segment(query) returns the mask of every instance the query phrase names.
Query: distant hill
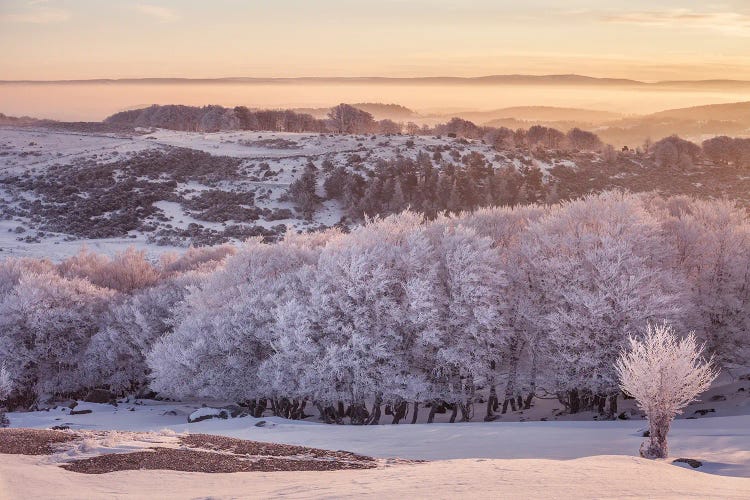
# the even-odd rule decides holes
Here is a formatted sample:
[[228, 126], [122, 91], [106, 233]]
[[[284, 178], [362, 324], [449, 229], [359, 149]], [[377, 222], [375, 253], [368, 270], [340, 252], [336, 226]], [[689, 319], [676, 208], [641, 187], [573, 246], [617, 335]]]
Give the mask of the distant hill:
[[736, 102], [738, 103], [717, 104], [666, 110], [648, 115], [648, 117], [655, 118], [671, 118], [697, 120], [736, 121], [744, 123], [750, 127], [750, 102]]
[[640, 144], [646, 139], [656, 140], [674, 134], [698, 142], [708, 137], [717, 135], [744, 136], [750, 135], [750, 102], [719, 104], [666, 110], [648, 115], [624, 118], [610, 122], [594, 131], [605, 141], [617, 145], [627, 145], [634, 146]]
[[[417, 112], [406, 107], [398, 104], [368, 103], [354, 103], [353, 106], [369, 113], [377, 120], [388, 119], [396, 121], [405, 121], [415, 119], [420, 116]], [[319, 108], [294, 108], [293, 111], [300, 113], [305, 113], [319, 119], [325, 119], [331, 107], [321, 107]]]
[[623, 115], [612, 112], [586, 109], [543, 106], [517, 106], [488, 111], [460, 113], [460, 117], [490, 126], [497, 126], [493, 121], [512, 119], [527, 121], [562, 121], [585, 122], [595, 124], [620, 119]]
[[512, 74], [510, 75], [493, 75], [474, 77], [308, 77], [273, 78], [238, 77], [222, 78], [138, 78], [116, 79], [64, 80], [0, 80], [0, 84], [88, 84], [212, 84], [292, 84], [296, 83], [319, 84], [387, 84], [446, 85], [456, 84], [465, 85], [554, 85], [671, 88], [696, 89], [704, 90], [713, 89], [727, 90], [732, 89], [750, 89], [750, 81], [736, 80], [712, 80], [647, 82], [629, 79], [613, 78], [600, 78], [574, 74], [560, 75], [534, 75]]

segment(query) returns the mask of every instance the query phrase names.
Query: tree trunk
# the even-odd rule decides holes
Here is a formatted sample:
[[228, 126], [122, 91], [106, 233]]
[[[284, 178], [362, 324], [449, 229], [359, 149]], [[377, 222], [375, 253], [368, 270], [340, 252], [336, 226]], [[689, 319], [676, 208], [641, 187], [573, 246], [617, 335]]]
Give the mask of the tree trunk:
[[609, 401], [608, 418], [614, 420], [616, 417], [618, 409], [618, 393], [616, 392], [609, 396]]
[[536, 348], [532, 347], [531, 351], [531, 366], [529, 375], [530, 383], [530, 391], [524, 403], [524, 409], [530, 409], [533, 399], [535, 395], [536, 386], [537, 370], [537, 361]]
[[334, 422], [331, 418], [327, 407], [325, 408], [319, 403], [315, 403], [315, 405], [319, 413], [321, 419], [323, 419], [326, 424], [331, 424]]
[[497, 418], [494, 414], [494, 410], [496, 409], [498, 404], [497, 399], [496, 389], [494, 385], [490, 389], [490, 395], [487, 404], [486, 415], [484, 419], [486, 421], [493, 421]]
[[434, 417], [437, 410], [437, 403], [436, 401], [432, 401], [430, 405], [430, 412], [429, 414], [427, 423], [433, 423], [434, 421]]
[[575, 414], [579, 412], [581, 403], [579, 396], [579, 393], [577, 389], [572, 389], [574, 390], [569, 391], [569, 406], [571, 414]]
[[668, 457], [668, 448], [667, 437], [671, 424], [671, 418], [665, 415], [658, 415], [653, 417], [649, 416], [649, 436], [642, 444], [640, 450], [640, 455], [645, 458], [652, 459], [663, 459]]
[[378, 425], [381, 415], [382, 396], [378, 395], [376, 397], [370, 417], [367, 423], [369, 425]]
[[607, 399], [607, 395], [597, 395], [596, 398], [597, 410], [599, 414], [599, 415], [603, 415]]
[[419, 404], [418, 402], [414, 402], [413, 405], [413, 413], [412, 417], [411, 424], [416, 424], [418, 418]]
[[458, 411], [458, 403], [453, 403], [452, 405], [452, 409], [451, 416], [449, 422], [451, 423], [455, 423]]
[[257, 418], [263, 417], [262, 416], [265, 411], [267, 407], [267, 401], [264, 397], [263, 399], [259, 399], [254, 409], [254, 417]]
[[461, 422], [470, 422], [472, 418], [472, 403], [469, 399], [464, 403], [458, 403], [462, 414]]
[[516, 388], [517, 377], [519, 357], [518, 348], [518, 340], [512, 339], [509, 348], [511, 357], [509, 364], [508, 380], [505, 388], [502, 414], [507, 413], [508, 404], [510, 403], [512, 411], [516, 412], [516, 405], [514, 399]]
[[393, 411], [393, 417], [392, 424], [398, 424], [406, 415], [408, 409], [408, 405], [406, 401], [402, 401], [395, 405]]
[[364, 403], [355, 403], [350, 406], [349, 411], [350, 423], [353, 425], [362, 425], [366, 424], [369, 418], [369, 413], [366, 408]]

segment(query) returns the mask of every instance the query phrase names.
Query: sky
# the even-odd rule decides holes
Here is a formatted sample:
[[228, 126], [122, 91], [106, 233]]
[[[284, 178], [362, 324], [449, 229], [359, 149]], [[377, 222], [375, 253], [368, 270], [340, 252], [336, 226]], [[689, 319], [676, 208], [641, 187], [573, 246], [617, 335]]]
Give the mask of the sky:
[[652, 81], [670, 79], [750, 79], [750, 0], [717, 2], [689, 0], [522, 0], [146, 0], [0, 0], [0, 80], [36, 80], [158, 77], [212, 78], [217, 77], [369, 76], [477, 76], [495, 74], [580, 74]]

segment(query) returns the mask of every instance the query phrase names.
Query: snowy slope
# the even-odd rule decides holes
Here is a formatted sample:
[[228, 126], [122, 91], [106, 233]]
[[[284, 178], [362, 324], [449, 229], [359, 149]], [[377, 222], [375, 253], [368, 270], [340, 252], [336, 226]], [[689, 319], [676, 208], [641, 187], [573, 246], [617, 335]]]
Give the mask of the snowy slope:
[[[292, 444], [335, 450], [346, 450], [382, 458], [395, 457], [410, 459], [440, 460], [470, 458], [534, 459], [539, 458], [561, 460], [580, 458], [597, 455], [637, 455], [643, 431], [648, 426], [644, 420], [584, 421], [486, 422], [384, 425], [376, 426], [327, 425], [313, 421], [292, 421], [274, 417], [254, 418], [248, 417], [187, 423], [187, 416], [200, 406], [187, 403], [143, 402], [139, 404], [120, 403], [117, 407], [104, 404], [80, 403], [75, 410], [90, 409], [93, 413], [69, 416], [69, 409], [61, 407], [47, 411], [8, 414], [12, 427], [49, 428], [58, 424], [80, 429], [155, 432], [165, 429], [179, 432], [218, 434], [245, 439]], [[670, 433], [671, 456], [693, 458], [705, 461], [701, 471], [724, 475], [750, 477], [750, 415], [676, 420]], [[262, 426], [255, 426], [262, 421], [266, 423]]]
[[[301, 133], [234, 131], [211, 133], [185, 132], [157, 129], [131, 134], [98, 134], [29, 127], [0, 127], [0, 212], [6, 202], [9, 209], [40, 198], [36, 193], [17, 187], [17, 180], [4, 185], [1, 181], [18, 176], [22, 179], [32, 176], [43, 177], [49, 168], [59, 166], [69, 171], [69, 179], [84, 165], [127, 162], [136, 155], [151, 151], [167, 151], [171, 148], [185, 148], [241, 161], [238, 178], [209, 187], [199, 182], [178, 183], [171, 198], [155, 202], [156, 214], [142, 220], [153, 228], [186, 230], [191, 223], [198, 227], [221, 232], [227, 225], [259, 227], [269, 230], [282, 225], [287, 229], [302, 231], [338, 224], [344, 214], [337, 200], [325, 201], [309, 222], [295, 212], [293, 203], [281, 200], [291, 183], [301, 175], [309, 160], [319, 168], [325, 159], [334, 165], [357, 170], [364, 174], [379, 160], [390, 160], [397, 157], [414, 158], [429, 147], [458, 148], [463, 153], [478, 152], [496, 168], [518, 162], [503, 156], [481, 141], [467, 141], [455, 138], [423, 136], [343, 135]], [[39, 231], [45, 221], [17, 215], [10, 218], [0, 217], [0, 256], [44, 256], [56, 260], [74, 254], [83, 244], [110, 255], [132, 245], [154, 256], [172, 248], [164, 248], [147, 239], [149, 232], [133, 230], [119, 237], [88, 239], [62, 232]], [[197, 220], [176, 199], [189, 199], [197, 193], [217, 188], [228, 192], [251, 193], [255, 207], [268, 210], [289, 209], [295, 214], [292, 218], [262, 217], [254, 221], [240, 220], [211, 221]], [[325, 194], [322, 185], [326, 175], [318, 175], [318, 195]], [[64, 189], [67, 175], [59, 187]]]
[[72, 499], [89, 498], [149, 498], [168, 499], [201, 498], [484, 498], [492, 499], [541, 498], [621, 498], [702, 499], [715, 498], [738, 499], [750, 497], [750, 479], [715, 476], [687, 470], [664, 463], [624, 456], [598, 456], [566, 461], [537, 459], [531, 460], [492, 460], [474, 459], [442, 461], [411, 465], [396, 465], [363, 471], [208, 474], [165, 471], [130, 471], [96, 475], [77, 474], [43, 463], [36, 457], [0, 455], [0, 496], [8, 498]]

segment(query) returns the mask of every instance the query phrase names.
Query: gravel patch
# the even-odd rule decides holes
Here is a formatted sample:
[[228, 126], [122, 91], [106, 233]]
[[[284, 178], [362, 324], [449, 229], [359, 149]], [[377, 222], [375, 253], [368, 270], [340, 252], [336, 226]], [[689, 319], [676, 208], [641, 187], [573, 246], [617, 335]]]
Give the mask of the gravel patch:
[[26, 429], [9, 429], [0, 429], [0, 454], [43, 455], [50, 455], [54, 453], [57, 445], [64, 443], [75, 441], [78, 437], [75, 433], [50, 430]]
[[[258, 442], [206, 434], [179, 435], [179, 448], [152, 446], [138, 451], [121, 453], [108, 453], [63, 463], [61, 467], [72, 472], [98, 474], [128, 470], [170, 470], [188, 472], [221, 473], [291, 471], [325, 471], [375, 468], [379, 464], [374, 458], [343, 451], [331, 451], [292, 445]], [[0, 429], [0, 454], [52, 455], [60, 451], [64, 444], [83, 439], [87, 435], [67, 431], [27, 429]]]
[[298, 471], [325, 471], [375, 468], [375, 462], [356, 462], [329, 460], [298, 459], [274, 457], [254, 458], [250, 456], [240, 456], [231, 454], [189, 449], [156, 448], [151, 451], [146, 451], [122, 454], [108, 454], [73, 462], [61, 466], [70, 471], [89, 474], [99, 474], [127, 470], [170, 470], [186, 472], [221, 473], [248, 472]]
[[343, 451], [333, 451], [292, 445], [251, 441], [217, 435], [197, 434], [192, 434], [185, 436], [181, 436], [180, 441], [185, 445], [191, 448], [227, 452], [238, 455], [244, 455], [278, 457], [307, 457], [319, 459], [367, 462], [375, 462], [374, 458]]

